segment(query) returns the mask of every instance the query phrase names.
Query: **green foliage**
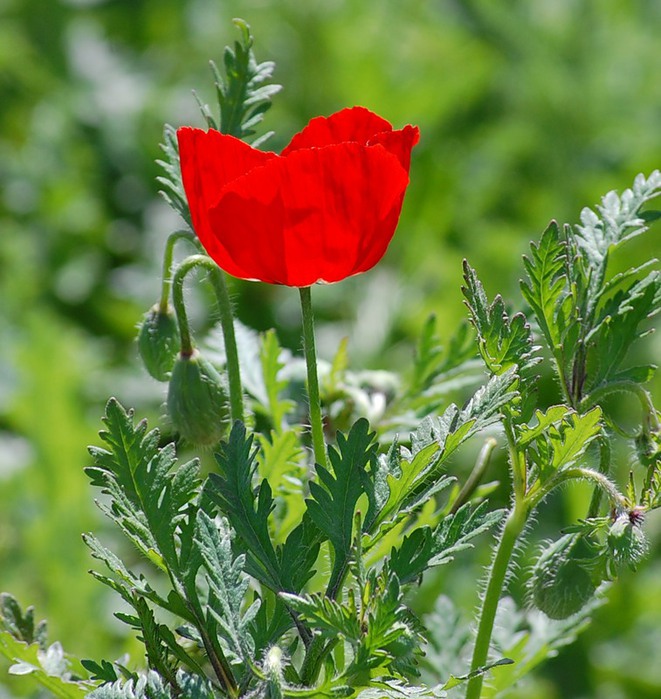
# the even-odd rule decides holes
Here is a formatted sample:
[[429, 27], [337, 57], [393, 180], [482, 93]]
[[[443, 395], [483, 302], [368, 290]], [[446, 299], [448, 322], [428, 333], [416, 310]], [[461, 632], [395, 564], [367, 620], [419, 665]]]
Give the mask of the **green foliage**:
[[34, 610], [31, 606], [23, 612], [14, 597], [4, 592], [0, 597], [0, 653], [13, 663], [8, 671], [15, 676], [29, 675], [54, 696], [63, 699], [82, 699], [94, 687], [93, 683], [78, 680], [72, 673], [72, 662], [65, 654], [59, 641], [48, 646], [47, 638], [46, 621], [41, 621], [35, 625], [34, 620]]
[[[309, 457], [301, 367], [270, 332], [241, 346], [249, 398], [246, 424], [236, 423], [225, 442], [209, 439], [218, 458], [178, 462], [170, 433], [147, 430], [114, 400], [107, 405], [102, 449], [94, 446], [88, 474], [102, 493], [100, 507], [136, 547], [138, 555], [86, 534], [88, 549], [111, 573], [92, 573], [124, 602], [116, 616], [140, 639], [148, 669], [133, 671], [133, 660], [76, 663], [9, 597], [2, 597], [0, 647], [18, 673], [30, 674], [57, 697], [96, 697], [428, 697], [469, 681], [469, 695], [488, 671], [487, 697], [506, 690], [585, 627], [590, 608], [556, 626], [535, 610], [525, 614], [500, 597], [504, 585], [493, 578], [513, 576], [501, 546], [488, 573], [483, 619], [499, 607], [490, 660], [469, 663], [469, 622], [443, 607], [422, 626], [408, 607], [430, 602], [415, 584], [441, 564], [450, 589], [472, 588], [475, 575], [448, 564], [502, 518], [502, 497], [513, 503], [501, 533], [506, 541], [518, 540], [531, 511], [559, 485], [586, 479], [608, 498], [606, 506], [594, 497], [585, 526], [599, 542], [612, 576], [624, 567], [639, 567], [647, 547], [639, 517], [660, 505], [659, 420], [649, 391], [654, 368], [644, 353], [630, 364], [631, 349], [660, 308], [660, 281], [652, 260], [612, 274], [620, 245], [640, 235], [659, 214], [640, 209], [659, 192], [658, 172], [620, 196], [611, 194], [575, 228], [550, 224], [525, 261], [524, 313], [512, 312], [499, 295], [490, 303], [473, 269], [465, 267], [466, 294], [479, 352], [490, 374], [483, 387], [473, 333], [464, 322], [453, 335], [452, 299], [448, 293], [454, 254], [438, 254], [439, 230], [460, 230], [466, 247], [489, 289], [511, 262], [498, 255], [511, 231], [528, 229], [555, 173], [563, 173], [558, 199], [569, 210], [614, 162], [631, 170], [635, 128], [621, 125], [591, 89], [597, 121], [610, 120], [600, 138], [585, 138], [590, 110], [566, 111], [566, 87], [593, 61], [634, 46], [625, 24], [608, 52], [593, 51], [584, 27], [605, 27], [598, 16], [569, 21], [582, 36], [545, 35], [545, 17], [525, 15], [530, 32], [520, 33], [521, 8], [497, 14], [478, 2], [440, 21], [430, 8], [413, 10], [415, 51], [406, 57], [407, 41], [383, 42], [386, 55], [373, 50], [356, 21], [368, 16], [371, 33], [393, 19], [373, 2], [317, 12], [293, 7], [285, 13], [293, 57], [333, 78], [311, 86], [286, 118], [327, 110], [348, 100], [340, 93], [355, 83], [362, 103], [386, 77], [394, 55], [408, 75], [406, 100], [391, 89], [390, 114], [412, 120], [413, 104], [439, 127], [416, 166], [445, 203], [432, 217], [413, 186], [406, 244], [393, 240], [393, 250], [413, 278], [401, 311], [364, 309], [354, 335], [360, 351], [387, 365], [395, 354], [378, 354], [392, 338], [410, 337], [417, 314], [438, 313], [423, 328], [410, 372], [357, 373], [349, 369], [347, 342], [342, 342], [323, 381], [329, 464], [313, 465]], [[80, 569], [68, 532], [88, 528], [77, 479], [52, 465], [80, 462], [70, 444], [83, 443], [86, 415], [95, 411], [97, 365], [82, 358], [68, 332], [72, 326], [113, 339], [120, 351], [111, 361], [98, 352], [108, 385], [153, 414], [162, 397], [123, 367], [137, 312], [115, 278], [154, 278], [153, 250], [140, 250], [133, 229], [152, 226], [137, 155], [142, 138], [139, 117], [95, 108], [90, 91], [77, 94], [86, 79], [103, 95], [117, 76], [56, 75], [75, 62], [76, 32], [73, 21], [62, 35], [72, 60], [60, 61], [34, 24], [24, 37], [11, 20], [0, 32], [31, 82], [19, 95], [36, 95], [32, 87], [57, 91], [59, 98], [0, 113], [11, 137], [2, 139], [8, 195], [0, 204], [0, 219], [10, 233], [0, 244], [0, 260], [17, 273], [1, 281], [7, 350], [18, 357], [2, 374], [2, 428], [33, 438], [40, 479], [14, 478], [27, 495], [3, 487], [10, 529], [0, 531], [5, 574], [20, 580], [25, 558], [37, 551], [44, 595], [73, 604], [73, 631], [100, 638], [104, 615], [90, 613], [80, 625], [78, 609], [89, 608], [85, 588], [60, 572]], [[207, 23], [167, 2], [158, 5], [159, 23], [150, 21], [150, 2], [126, 24], [120, 7], [85, 8], [91, 28], [102, 12], [110, 30], [96, 41], [117, 56], [128, 50], [135, 74], [160, 55], [186, 57], [208, 49], [187, 36]], [[207, 124], [239, 137], [251, 136], [278, 86], [268, 85], [273, 65], [255, 62], [248, 25], [239, 24], [242, 39], [224, 53], [224, 74], [213, 66], [221, 118], [202, 107]], [[471, 455], [470, 439], [485, 433], [506, 443], [514, 490], [483, 501], [479, 481], [489, 463], [478, 465], [460, 490]], [[530, 81], [544, 86], [544, 109], [513, 109], [506, 82], [519, 86], [526, 56], [540, 57], [552, 45], [548, 71], [562, 70], [562, 53], [571, 45], [572, 80]], [[468, 54], [460, 81], [451, 75], [431, 104], [428, 79], [408, 67], [430, 55], [436, 75], [439, 44]], [[174, 128], [164, 133], [166, 200], [187, 220]], [[359, 280], [319, 293], [320, 316], [338, 320], [344, 298], [384, 297]], [[239, 313], [257, 328], [274, 323], [267, 292], [236, 285]], [[616, 411], [604, 400], [615, 391], [633, 394], [641, 403], [643, 418], [620, 439]], [[474, 158], [443, 158], [442, 180], [429, 163], [459, 137], [468, 144], [479, 137]], [[451, 659], [417, 678], [424, 644]], [[485, 99], [502, 107], [507, 118], [486, 131], [480, 117]], [[621, 496], [615, 463], [629, 449], [634, 473]], [[23, 11], [28, 22], [58, 19], [56, 9], [33, 8], [30, 0]], [[555, 151], [557, 147], [581, 162], [581, 189]], [[22, 323], [23, 310], [46, 298], [32, 329]], [[616, 101], [642, 115], [639, 77], [630, 82], [637, 99]], [[136, 32], [118, 52], [115, 23]], [[163, 51], [168, 26], [174, 26], [180, 51]], [[286, 346], [296, 346], [288, 319], [278, 313]], [[555, 372], [562, 395], [536, 380]], [[592, 155], [586, 145], [609, 140], [611, 151]], [[548, 137], [547, 124], [555, 135], [580, 134], [579, 144]], [[139, 174], [121, 189], [116, 168]], [[31, 512], [40, 512], [42, 529], [24, 526]], [[148, 26], [160, 51], [143, 51]], [[407, 10], [387, 4], [394, 17], [411, 21]], [[277, 17], [278, 9], [255, 8], [258, 17]], [[149, 99], [167, 105], [170, 95], [156, 91]], [[627, 137], [607, 140], [608, 128]], [[63, 162], [72, 177], [60, 178]]]
[[377, 445], [373, 442], [375, 434], [369, 432], [367, 420], [359, 420], [346, 437], [338, 433], [337, 449], [329, 448], [328, 454], [333, 473], [318, 463], [316, 467], [319, 483], [310, 482], [311, 498], [306, 502], [310, 517], [324, 536], [328, 538], [332, 545], [334, 554], [333, 566], [329, 586], [329, 595], [334, 597], [349, 560], [353, 538], [354, 513], [358, 500], [363, 492], [367, 473], [367, 465], [374, 463]]
[[413, 582], [421, 576], [427, 569], [453, 562], [455, 554], [472, 546], [470, 542], [473, 538], [490, 529], [502, 519], [503, 511], [488, 511], [488, 504], [484, 502], [474, 508], [468, 503], [459, 508], [456, 513], [445, 516], [433, 531], [430, 527], [420, 527], [404, 538], [400, 547], [392, 551], [390, 558], [390, 567], [402, 583]]
[[[282, 89], [280, 85], [271, 84], [261, 85], [271, 78], [275, 65], [272, 61], [257, 63], [252, 48], [253, 41], [248, 23], [236, 18], [234, 22], [241, 33], [241, 41], [234, 42], [234, 48], [226, 47], [223, 56], [224, 78], [212, 60], [211, 66], [214, 77], [220, 114], [219, 120], [215, 121], [206, 105], [199, 104], [209, 127], [239, 138], [245, 138], [254, 134], [254, 127], [262, 121], [265, 112], [271, 107], [271, 97]], [[258, 139], [259, 144], [263, 143], [271, 134], [267, 134]]]

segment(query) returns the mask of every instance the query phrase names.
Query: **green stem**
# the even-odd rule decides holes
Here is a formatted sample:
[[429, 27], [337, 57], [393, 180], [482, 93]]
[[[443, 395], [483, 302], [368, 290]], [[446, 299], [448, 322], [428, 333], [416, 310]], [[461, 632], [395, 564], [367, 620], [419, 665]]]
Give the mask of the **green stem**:
[[172, 269], [174, 250], [175, 244], [180, 240], [186, 240], [193, 244], [197, 249], [201, 249], [198, 239], [191, 231], [185, 230], [178, 230], [169, 235], [166, 242], [163, 259], [161, 295], [159, 305], [159, 311], [164, 314], [167, 313], [170, 293], [172, 285]]
[[486, 440], [479, 454], [476, 462], [467, 480], [451, 506], [450, 514], [455, 514], [463, 504], [467, 502], [483, 478], [489, 465], [492, 452], [497, 445], [496, 440], [492, 437], [486, 438]]
[[225, 274], [215, 265], [210, 270], [210, 279], [217, 298], [220, 315], [221, 326], [224, 338], [229, 386], [230, 398], [230, 409], [233, 422], [237, 420], [244, 422], [243, 394], [237, 345], [231, 303], [225, 280]]
[[[619, 491], [613, 482], [604, 474], [598, 471], [592, 469], [580, 467], [572, 467], [561, 472], [562, 482], [573, 479], [580, 480], [591, 481], [607, 495], [613, 505], [621, 509], [626, 509], [628, 504], [626, 499]], [[553, 488], [558, 486], [559, 482], [554, 482]]]
[[220, 315], [221, 326], [224, 338], [230, 398], [230, 409], [232, 421], [238, 420], [243, 421], [243, 396], [237, 347], [231, 305], [223, 273], [213, 261], [205, 255], [192, 255], [182, 261], [174, 272], [172, 292], [173, 304], [180, 330], [181, 346], [181, 354], [188, 356], [192, 355], [193, 348], [183, 296], [183, 284], [185, 276], [194, 268], [201, 267], [209, 271], [209, 277], [217, 299]]
[[[599, 439], [600, 456], [599, 463], [599, 472], [607, 476], [610, 470], [611, 456], [610, 442], [607, 434], [603, 434]], [[603, 492], [600, 487], [595, 487], [592, 496], [588, 511], [587, 518], [590, 519], [597, 517], [600, 509]]]
[[180, 334], [180, 353], [184, 356], [188, 357], [192, 355], [194, 348], [192, 341], [183, 294], [183, 285], [186, 274], [192, 269], [193, 265], [187, 264], [191, 258], [188, 258], [176, 268], [172, 277], [172, 299]]
[[310, 287], [299, 287], [301, 303], [303, 327], [303, 344], [307, 370], [307, 385], [310, 420], [315, 461], [321, 465], [326, 465], [326, 452], [324, 440], [318, 379], [314, 329], [314, 322]]
[[[517, 503], [512, 508], [505, 522], [501, 538], [492, 564], [490, 569], [486, 592], [482, 602], [480, 617], [471, 666], [471, 673], [485, 666], [487, 662], [494, 622], [499, 602], [516, 542], [523, 530], [527, 519], [527, 508]], [[467, 686], [466, 699], [480, 699], [483, 681], [483, 675], [479, 674], [470, 679]]]

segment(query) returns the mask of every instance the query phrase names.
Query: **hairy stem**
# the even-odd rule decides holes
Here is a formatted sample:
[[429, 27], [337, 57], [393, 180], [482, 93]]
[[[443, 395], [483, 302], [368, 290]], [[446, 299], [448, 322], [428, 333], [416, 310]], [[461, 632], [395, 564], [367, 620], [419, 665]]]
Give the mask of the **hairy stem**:
[[[471, 665], [471, 672], [478, 670], [487, 664], [488, 655], [495, 617], [516, 542], [523, 530], [526, 522], [528, 509], [517, 503], [512, 508], [507, 517], [489, 574], [486, 592], [483, 598], [478, 628]], [[467, 686], [466, 699], [480, 699], [483, 681], [483, 675], [479, 674], [470, 679]]]
[[303, 329], [303, 346], [307, 369], [307, 386], [309, 406], [310, 423], [315, 461], [321, 465], [326, 465], [326, 452], [324, 440], [318, 379], [314, 329], [314, 322], [310, 287], [299, 287], [302, 313]]
[[180, 230], [174, 232], [168, 236], [165, 247], [163, 259], [161, 295], [159, 305], [159, 311], [164, 314], [168, 311], [169, 298], [172, 285], [172, 269], [174, 249], [176, 243], [180, 240], [186, 240], [193, 244], [196, 248], [200, 248], [199, 242], [197, 238], [191, 231], [185, 230]]
[[450, 514], [455, 514], [460, 507], [468, 501], [484, 476], [489, 465], [492, 452], [497, 445], [496, 441], [493, 437], [489, 437], [485, 441], [474, 466], [468, 478], [453, 503], [450, 510]]
[[237, 347], [231, 305], [224, 278], [224, 274], [212, 260], [205, 255], [192, 255], [185, 259], [177, 268], [174, 273], [172, 291], [173, 303], [180, 329], [181, 347], [181, 353], [188, 356], [192, 355], [193, 348], [183, 296], [183, 284], [185, 276], [193, 269], [199, 267], [206, 269], [209, 273], [209, 278], [217, 298], [221, 324], [224, 339], [230, 398], [230, 409], [232, 421], [238, 420], [243, 421], [243, 396]]

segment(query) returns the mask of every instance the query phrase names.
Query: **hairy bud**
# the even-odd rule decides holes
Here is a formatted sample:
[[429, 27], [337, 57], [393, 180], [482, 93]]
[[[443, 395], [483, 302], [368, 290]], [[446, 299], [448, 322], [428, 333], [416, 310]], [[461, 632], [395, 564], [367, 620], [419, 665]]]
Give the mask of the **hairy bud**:
[[139, 329], [138, 340], [138, 351], [147, 370], [152, 377], [160, 381], [168, 381], [179, 349], [179, 331], [175, 315], [170, 307], [164, 313], [156, 303], [145, 315]]
[[179, 354], [172, 369], [167, 400], [167, 411], [173, 426], [186, 441], [202, 446], [215, 444], [224, 436], [229, 419], [228, 402], [222, 378], [213, 365], [195, 350], [190, 356]]
[[552, 619], [564, 619], [581, 610], [594, 594], [601, 580], [598, 571], [598, 549], [580, 533], [569, 533], [549, 545], [541, 554], [534, 567], [530, 582], [534, 605]]
[[607, 536], [608, 551], [612, 560], [618, 567], [627, 566], [634, 570], [648, 551], [648, 543], [640, 524], [640, 517], [632, 513], [625, 512], [617, 516], [609, 529]]

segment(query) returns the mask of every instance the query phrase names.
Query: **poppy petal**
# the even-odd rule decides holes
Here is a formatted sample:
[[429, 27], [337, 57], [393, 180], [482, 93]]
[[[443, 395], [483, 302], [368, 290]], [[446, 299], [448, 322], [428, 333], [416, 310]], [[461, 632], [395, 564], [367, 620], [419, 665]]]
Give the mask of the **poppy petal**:
[[[183, 126], [177, 132], [183, 186], [186, 193], [194, 229], [205, 248], [223, 246], [219, 238], [209, 226], [207, 214], [209, 208], [217, 201], [221, 191], [228, 183], [270, 160], [279, 157], [275, 153], [256, 150], [237, 138], [211, 129], [207, 131]], [[236, 271], [226, 270], [232, 274]]]
[[347, 142], [356, 142], [362, 144], [367, 144], [368, 140], [378, 134], [392, 131], [392, 125], [386, 120], [363, 107], [346, 108], [327, 117], [317, 117], [311, 120], [305, 128], [293, 137], [289, 145], [282, 152], [283, 157], [294, 151], [306, 148], [319, 147]]
[[403, 129], [389, 132], [382, 132], [369, 139], [368, 146], [379, 144], [386, 148], [389, 152], [396, 156], [404, 168], [408, 172], [410, 168], [411, 153], [412, 149], [419, 141], [419, 130], [417, 126], [406, 125]]
[[394, 233], [409, 177], [396, 156], [381, 147], [367, 147], [352, 142], [324, 147], [294, 151], [286, 158], [273, 159], [227, 185], [216, 204], [208, 211], [210, 228], [222, 232], [222, 244], [207, 251], [225, 271], [240, 269], [244, 272], [235, 276], [292, 286], [307, 286], [319, 281], [334, 282], [372, 267], [383, 255]]

